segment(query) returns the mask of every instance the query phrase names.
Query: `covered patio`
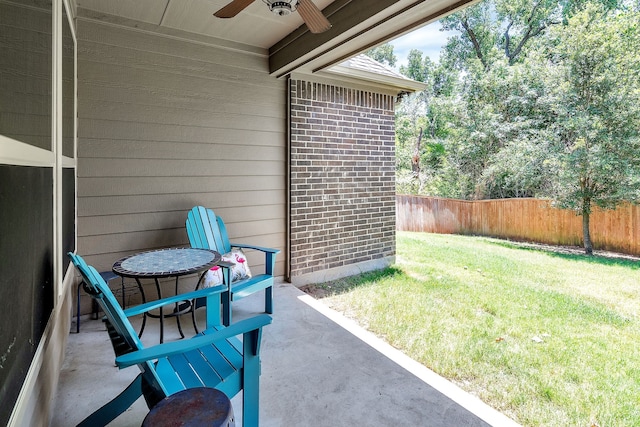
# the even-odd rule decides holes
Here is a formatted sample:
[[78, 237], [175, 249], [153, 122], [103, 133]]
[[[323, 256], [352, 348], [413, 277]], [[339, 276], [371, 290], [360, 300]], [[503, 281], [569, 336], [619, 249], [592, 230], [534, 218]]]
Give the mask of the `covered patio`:
[[[296, 12], [286, 17], [271, 15], [265, 2], [256, 0], [233, 19], [217, 19], [212, 14], [229, 2], [225, 0], [0, 0], [0, 203], [0, 320], [6, 327], [0, 337], [0, 424], [12, 426], [46, 426], [52, 419], [67, 426], [87, 411], [75, 404], [87, 401], [88, 393], [67, 394], [96, 389], [96, 382], [120, 377], [110, 373], [96, 377], [85, 374], [74, 383], [71, 377], [86, 368], [93, 373], [112, 364], [112, 353], [98, 322], [83, 323], [80, 335], [73, 334], [78, 279], [65, 254], [76, 251], [100, 271], [110, 271], [115, 260], [141, 251], [188, 245], [184, 224], [187, 210], [198, 204], [212, 209], [225, 220], [231, 241], [280, 249], [274, 272], [281, 281], [273, 326], [266, 332], [263, 381], [264, 422], [278, 426], [284, 414], [300, 425], [335, 416], [332, 426], [364, 419], [395, 420], [400, 412], [407, 425], [427, 418], [449, 425], [470, 413], [432, 387], [304, 302], [296, 287], [387, 266], [395, 260], [395, 102], [405, 93], [420, 89], [414, 82], [392, 73], [371, 78], [371, 69], [357, 69], [359, 53], [468, 5], [472, 0], [415, 1], [411, 0], [314, 0], [333, 26], [327, 32], [312, 34]], [[265, 267], [254, 253], [246, 254], [253, 273], [260, 274]], [[106, 346], [95, 359], [86, 356], [96, 342]], [[92, 305], [86, 295], [81, 299], [80, 314], [89, 314]], [[379, 405], [380, 395], [390, 408]], [[469, 426], [481, 419], [472, 415]]]
[[[403, 426], [456, 427], [518, 426], [513, 421], [401, 353], [345, 317], [288, 283], [279, 283], [274, 291], [276, 310], [271, 323], [263, 331], [260, 421], [263, 427], [300, 426], [334, 427], [341, 426]], [[76, 424], [125, 388], [138, 372], [136, 366], [120, 371], [113, 365], [114, 357], [104, 326], [100, 320], [83, 320], [80, 333], [69, 336], [51, 427], [63, 427]], [[115, 427], [140, 426], [148, 411], [142, 397], [133, 407], [110, 424]], [[263, 308], [262, 294], [255, 294], [236, 303], [233, 309], [237, 319], [259, 313]], [[157, 321], [148, 323], [142, 338], [150, 345], [158, 342]], [[239, 394], [232, 402], [237, 420], [241, 419], [241, 399]], [[172, 320], [166, 323], [171, 334], [178, 338], [176, 326]]]

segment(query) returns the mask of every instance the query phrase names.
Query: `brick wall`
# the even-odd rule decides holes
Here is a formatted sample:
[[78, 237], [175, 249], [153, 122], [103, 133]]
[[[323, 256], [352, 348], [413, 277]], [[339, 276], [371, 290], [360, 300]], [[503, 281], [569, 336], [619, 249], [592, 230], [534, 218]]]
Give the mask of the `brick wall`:
[[290, 261], [291, 281], [297, 285], [332, 279], [388, 265], [395, 255], [395, 151], [394, 96], [372, 92], [298, 80], [291, 80], [291, 160], [291, 206]]

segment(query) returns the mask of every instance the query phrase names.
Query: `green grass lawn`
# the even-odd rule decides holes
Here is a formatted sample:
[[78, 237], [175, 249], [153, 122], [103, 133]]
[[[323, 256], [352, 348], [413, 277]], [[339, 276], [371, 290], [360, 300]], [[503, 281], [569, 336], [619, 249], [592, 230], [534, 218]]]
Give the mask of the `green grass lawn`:
[[640, 426], [640, 265], [638, 261], [564, 254], [525, 248], [513, 243], [488, 238], [401, 232], [398, 236], [396, 265], [385, 270], [318, 286], [328, 292], [324, 302], [352, 318], [413, 358], [522, 424], [528, 426]]

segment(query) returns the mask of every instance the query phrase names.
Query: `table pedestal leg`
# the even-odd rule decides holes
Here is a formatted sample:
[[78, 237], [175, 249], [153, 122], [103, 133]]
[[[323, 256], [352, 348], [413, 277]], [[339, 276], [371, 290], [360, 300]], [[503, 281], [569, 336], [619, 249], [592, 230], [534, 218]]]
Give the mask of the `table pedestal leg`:
[[[159, 309], [160, 331], [160, 341], [161, 345], [163, 343], [164, 333], [164, 319], [163, 308], [162, 305]], [[154, 279], [156, 286], [158, 297], [158, 299], [162, 299], [162, 294], [161, 289], [158, 278], [154, 278]]]
[[[182, 339], [183, 338], [185, 337], [181, 327], [180, 316], [180, 311], [179, 302], [175, 303], [174, 313], [176, 320], [178, 329]], [[178, 282], [179, 278], [180, 277], [176, 276], [175, 285], [175, 295], [178, 295]]]
[[[160, 322], [160, 343], [163, 343], [164, 339], [164, 319], [165, 317], [163, 307], [159, 307], [159, 316], [148, 312], [143, 312], [143, 320], [139, 335], [141, 337], [145, 328], [147, 317], [159, 318]], [[180, 317], [180, 304], [176, 302], [173, 313], [165, 315], [166, 317], [175, 316], [178, 328], [181, 338], [185, 337], [184, 333], [181, 327]], [[142, 298], [142, 303], [146, 303], [146, 296], [142, 285], [139, 278], [135, 278], [139, 288]], [[158, 299], [162, 299], [162, 291], [159, 280], [158, 278], [154, 278]], [[175, 288], [176, 296], [178, 293], [178, 287], [179, 277], [176, 277]], [[186, 302], [190, 305], [192, 303]]]
[[[135, 278], [136, 281], [141, 295], [143, 305], [145, 302], [146, 304], [146, 298], [143, 287], [139, 279]], [[140, 339], [142, 335], [146, 324], [147, 314], [145, 311], [143, 314], [143, 318], [142, 325], [138, 336]]]

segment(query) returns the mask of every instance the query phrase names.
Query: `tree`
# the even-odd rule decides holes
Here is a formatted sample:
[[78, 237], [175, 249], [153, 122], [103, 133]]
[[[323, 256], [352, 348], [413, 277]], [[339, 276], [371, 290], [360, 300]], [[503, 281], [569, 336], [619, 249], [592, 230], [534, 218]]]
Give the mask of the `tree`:
[[[410, 52], [408, 65], [401, 69], [406, 76], [428, 83], [427, 90], [406, 100], [414, 106], [410, 120], [402, 108], [397, 109], [398, 129], [403, 129], [403, 144], [398, 144], [399, 189], [406, 180], [412, 192], [458, 198], [552, 197], [558, 206], [574, 209], [583, 216], [586, 246], [591, 247], [588, 225], [592, 206], [612, 207], [624, 200], [638, 201], [639, 170], [636, 163], [640, 162], [637, 125], [640, 92], [636, 75], [640, 74], [638, 35], [638, 4], [633, 0], [595, 0], [595, 6], [585, 0], [487, 0], [441, 20], [444, 29], [458, 31], [459, 35], [450, 38], [440, 57], [440, 63], [433, 63], [419, 51]], [[411, 159], [420, 166], [417, 181], [411, 171]], [[420, 157], [414, 152], [419, 140]]]
[[418, 81], [427, 83], [432, 76], [435, 65], [428, 56], [422, 57], [423, 53], [419, 50], [415, 49], [411, 49], [407, 57], [407, 66], [400, 66], [400, 73], [409, 78]]
[[394, 68], [397, 61], [397, 58], [393, 52], [394, 48], [392, 44], [386, 43], [385, 44], [375, 47], [365, 51], [365, 55], [366, 55], [381, 63], [385, 63]]
[[483, 69], [489, 69], [492, 61], [491, 57], [496, 44], [498, 24], [493, 17], [493, 4], [489, 1], [484, 1], [439, 20], [444, 31], [456, 31], [461, 34], [450, 37], [445, 47], [443, 60], [449, 67], [464, 70], [469, 60], [476, 59], [482, 64]]
[[562, 23], [562, 11], [557, 0], [500, 0], [495, 2], [498, 19], [502, 22], [502, 33], [499, 43], [509, 64], [512, 65], [520, 58], [523, 48], [534, 38], [540, 35], [550, 26]]
[[545, 138], [549, 110], [544, 101], [546, 89], [542, 77], [543, 69], [536, 63], [528, 60], [528, 54], [550, 26], [561, 23], [561, 9], [557, 0], [494, 0], [479, 3], [441, 20], [444, 30], [455, 30], [460, 34], [450, 38], [441, 55], [443, 66], [461, 71], [463, 82], [458, 93], [459, 113], [455, 124], [459, 131], [455, 133], [457, 140], [446, 142], [449, 165], [459, 169], [454, 176], [465, 183], [457, 187], [461, 197], [477, 199], [532, 196], [541, 194], [549, 185], [545, 173], [548, 142]]
[[554, 165], [556, 169], [553, 197], [557, 206], [575, 210], [583, 219], [583, 235], [585, 252], [590, 255], [593, 249], [590, 233], [590, 216], [593, 206], [612, 208], [625, 201], [638, 201], [640, 193], [640, 87], [638, 80], [640, 69], [640, 14], [632, 12], [624, 13], [607, 12], [603, 6], [588, 4], [585, 9], [569, 19], [566, 27], [558, 29], [549, 40], [549, 73], [547, 86], [552, 90], [555, 118], [552, 128], [558, 147]]
[[420, 51], [413, 48], [409, 53], [407, 66], [400, 66], [400, 72], [407, 77], [426, 83], [426, 89], [418, 93], [405, 98], [396, 111], [396, 127], [397, 143], [396, 150], [398, 191], [414, 194], [422, 194], [426, 192], [438, 194], [441, 190], [441, 176], [446, 167], [444, 142], [450, 130], [452, 119], [452, 99], [457, 93], [456, 86], [458, 80], [455, 73], [434, 62]]
[[[506, 59], [510, 66], [523, 59], [526, 48], [531, 46], [532, 42], [552, 27], [563, 23], [586, 4], [588, 0], [486, 0], [440, 20], [444, 30], [457, 30], [461, 35], [450, 38], [445, 49], [445, 59], [462, 70], [467, 62], [473, 59], [479, 60], [484, 70], [488, 71], [496, 60]], [[608, 10], [614, 10], [618, 5], [617, 0], [598, 0]]]
[[[399, 192], [411, 194], [420, 194], [423, 187], [422, 175], [420, 169], [420, 152], [422, 140], [422, 130], [425, 120], [425, 104], [420, 96], [414, 94], [406, 98], [396, 111], [396, 164], [397, 186]], [[415, 156], [417, 151], [418, 157]]]

